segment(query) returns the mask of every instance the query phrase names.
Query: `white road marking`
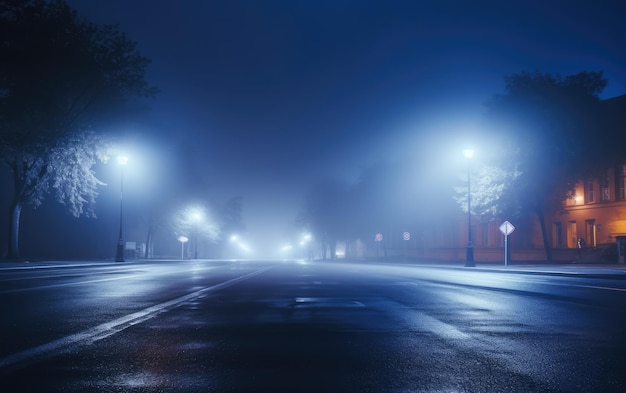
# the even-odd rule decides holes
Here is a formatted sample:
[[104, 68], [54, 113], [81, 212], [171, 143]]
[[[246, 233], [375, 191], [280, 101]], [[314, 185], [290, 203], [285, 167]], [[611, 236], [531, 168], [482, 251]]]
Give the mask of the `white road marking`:
[[[0, 295], [5, 294], [47, 289], [63, 287], [76, 286], [87, 284], [111, 281], [127, 279], [139, 277], [146, 277], [146, 274], [142, 273], [143, 274], [131, 274], [117, 277], [113, 277], [74, 282], [33, 287], [27, 287], [9, 290], [4, 290], [0, 291]], [[59, 275], [57, 276], [50, 276], [38, 277], [32, 278], [37, 280], [41, 279], [54, 278], [68, 277], [68, 275]], [[150, 273], [150, 276], [167, 275], [172, 274], [172, 271], [169, 270], [158, 273]], [[212, 266], [208, 267], [196, 268], [192, 272], [196, 272], [200, 270], [209, 270], [218, 268], [220, 266]], [[176, 271], [175, 273], [180, 273], [189, 271], [188, 269]], [[99, 274], [111, 274], [111, 272], [105, 272]], [[134, 271], [138, 271], [136, 268]], [[1, 282], [7, 280], [1, 280]]]
[[444, 322], [423, 312], [415, 311], [407, 315], [411, 316], [410, 323], [411, 327], [419, 330], [428, 332], [446, 340], [466, 340], [472, 337], [471, 336], [461, 331], [452, 325]]
[[0, 360], [0, 369], [18, 364], [24, 362], [39, 360], [45, 357], [49, 357], [62, 352], [73, 345], [82, 345], [89, 344], [110, 336], [132, 326], [150, 319], [161, 313], [168, 311], [179, 306], [188, 301], [197, 299], [208, 293], [222, 289], [241, 281], [251, 278], [270, 270], [272, 266], [264, 268], [229, 280], [156, 305], [102, 324], [78, 333], [70, 335], [36, 347], [17, 353], [8, 356]]
[[48, 289], [61, 287], [76, 286], [86, 284], [94, 283], [111, 281], [127, 279], [138, 277], [142, 275], [136, 274], [134, 275], [128, 275], [103, 279], [98, 279], [83, 281], [69, 283], [57, 284], [53, 284], [44, 286], [32, 287], [21, 288], [10, 290], [6, 290], [0, 291], [0, 294], [5, 294], [23, 292], [38, 290]]
[[536, 280], [535, 282], [540, 284], [556, 286], [574, 287], [594, 289], [607, 290], [611, 291], [626, 292], [626, 288], [620, 288], [604, 286], [599, 286], [587, 285], [568, 283], [558, 283], [552, 282], [545, 280]]
[[[570, 285], [572, 286], [586, 288], [597, 289], [613, 291], [626, 292], [626, 288], [603, 287], [601, 286], [581, 285]], [[559, 285], [557, 284], [552, 284], [555, 285]]]

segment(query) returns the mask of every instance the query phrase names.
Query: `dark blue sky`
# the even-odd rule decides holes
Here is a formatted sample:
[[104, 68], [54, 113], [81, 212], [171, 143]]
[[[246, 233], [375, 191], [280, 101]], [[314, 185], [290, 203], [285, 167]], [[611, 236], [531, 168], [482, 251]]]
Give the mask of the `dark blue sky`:
[[[483, 101], [503, 89], [503, 76], [522, 71], [539, 71], [565, 74], [603, 70], [609, 82], [604, 98], [626, 93], [626, 4], [622, 1], [457, 1], [397, 1], [333, 0], [329, 1], [237, 0], [69, 0], [80, 14], [97, 23], [117, 23], [139, 46], [141, 53], [152, 59], [148, 79], [162, 90], [152, 105], [155, 111], [145, 129], [162, 138], [170, 151], [163, 156], [178, 160], [160, 164], [171, 168], [167, 173], [152, 173], [173, 189], [192, 188], [195, 183], [224, 198], [241, 194], [245, 199], [246, 220], [251, 233], [263, 231], [269, 243], [268, 222], [280, 224], [276, 231], [282, 232], [297, 212], [307, 189], [315, 180], [329, 175], [354, 180], [362, 167], [380, 159], [400, 157], [416, 151], [424, 135], [445, 135], [465, 140], [479, 125]], [[456, 149], [452, 144], [440, 148]]]

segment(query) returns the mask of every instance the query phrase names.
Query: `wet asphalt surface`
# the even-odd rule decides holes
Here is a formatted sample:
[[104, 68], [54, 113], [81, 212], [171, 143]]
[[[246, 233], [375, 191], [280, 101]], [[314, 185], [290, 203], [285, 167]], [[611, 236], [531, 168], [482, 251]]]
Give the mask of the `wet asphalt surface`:
[[0, 269], [0, 311], [4, 315], [0, 324], [0, 380], [3, 392], [475, 392], [626, 392], [626, 281], [613, 275], [531, 274], [498, 271], [329, 262], [281, 261], [162, 261], [34, 269]]

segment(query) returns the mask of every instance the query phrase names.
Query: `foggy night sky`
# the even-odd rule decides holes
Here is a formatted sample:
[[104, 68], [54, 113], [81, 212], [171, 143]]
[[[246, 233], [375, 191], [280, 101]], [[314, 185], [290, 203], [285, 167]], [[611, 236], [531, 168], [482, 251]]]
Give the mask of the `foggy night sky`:
[[458, 132], [463, 139], [479, 124], [483, 102], [504, 88], [503, 77], [523, 70], [568, 74], [583, 71], [604, 71], [609, 84], [602, 97], [606, 98], [626, 93], [626, 4], [622, 1], [475, 1], [255, 0], [183, 0], [68, 0], [80, 15], [98, 24], [117, 24], [151, 61], [146, 78], [162, 92], [150, 103], [153, 109], [149, 123], [142, 126], [167, 149], [159, 165], [150, 168], [150, 177], [168, 190], [190, 190], [199, 187], [223, 200], [240, 195], [244, 197], [244, 218], [250, 235], [267, 242], [287, 229], [298, 212], [309, 186], [328, 175], [355, 181], [361, 167], [412, 153], [423, 135]]

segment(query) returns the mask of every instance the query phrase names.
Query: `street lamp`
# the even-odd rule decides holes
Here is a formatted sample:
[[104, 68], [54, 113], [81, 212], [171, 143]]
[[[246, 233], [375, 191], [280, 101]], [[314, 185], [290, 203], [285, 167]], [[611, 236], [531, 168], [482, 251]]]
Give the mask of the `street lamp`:
[[123, 228], [123, 195], [124, 173], [124, 168], [128, 161], [128, 157], [124, 156], [118, 156], [117, 159], [120, 169], [121, 176], [120, 177], [120, 206], [119, 229], [119, 237], [117, 245], [115, 262], [125, 262], [124, 255]]
[[231, 244], [228, 250], [227, 255], [230, 255], [233, 259], [237, 257], [239, 253], [236, 247], [241, 245], [240, 244], [238, 235], [234, 234], [230, 236], [230, 242]]
[[307, 232], [303, 235], [303, 240], [300, 245], [306, 246], [307, 254], [307, 260], [312, 260], [311, 243], [312, 237], [311, 233]]
[[468, 241], [466, 253], [466, 267], [475, 267], [474, 257], [474, 253], [472, 240], [471, 225], [471, 164], [471, 160], [474, 154], [474, 150], [470, 149], [463, 150], [464, 157], [468, 159], [468, 182], [467, 199], [468, 221]]
[[201, 216], [199, 212], [194, 212], [193, 214], [192, 212], [192, 217], [195, 221], [194, 248], [194, 259], [198, 259], [198, 229], [199, 221]]

